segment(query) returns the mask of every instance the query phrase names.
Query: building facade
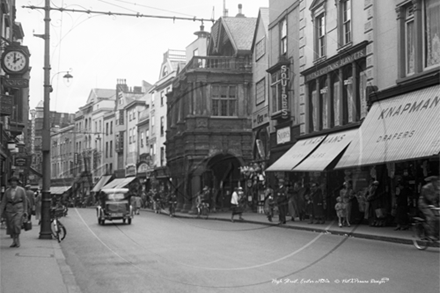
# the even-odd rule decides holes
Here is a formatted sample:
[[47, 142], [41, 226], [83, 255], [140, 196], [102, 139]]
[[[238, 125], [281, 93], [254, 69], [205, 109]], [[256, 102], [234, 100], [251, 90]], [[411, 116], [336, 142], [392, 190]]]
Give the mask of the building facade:
[[[30, 75], [29, 59], [30, 53], [27, 47], [23, 45], [24, 33], [21, 24], [16, 21], [16, 6], [15, 1], [2, 1], [0, 9], [0, 55], [5, 56], [14, 50], [20, 52], [25, 58], [25, 62], [19, 72], [7, 65], [6, 60], [2, 65], [0, 69], [0, 137], [0, 192], [5, 189], [9, 177], [16, 175], [24, 183], [28, 183], [27, 172], [31, 160], [31, 156], [28, 148], [24, 146], [28, 139], [29, 92], [28, 83]], [[8, 58], [2, 58], [3, 61]]]
[[215, 22], [208, 39], [207, 56], [194, 56], [186, 66], [180, 70], [173, 83], [172, 92], [168, 94], [168, 102], [167, 161], [173, 186], [178, 192], [178, 209], [186, 213], [195, 207], [193, 197], [205, 186], [212, 188], [216, 206], [229, 206], [232, 190], [240, 184], [240, 167], [252, 159], [252, 129], [251, 122], [252, 64], [251, 49], [257, 18], [246, 18], [241, 12], [235, 17], [222, 17]]
[[[149, 91], [151, 99], [149, 117], [150, 115], [150, 134], [147, 142], [149, 146], [150, 154], [155, 171], [154, 176], [161, 181], [161, 183], [164, 187], [169, 178], [169, 173], [166, 167], [167, 166], [166, 155], [166, 146], [165, 146], [167, 126], [167, 95], [172, 89], [172, 82], [176, 75], [178, 68], [183, 67], [186, 62], [185, 51], [179, 50], [169, 50], [164, 53], [158, 81], [153, 85]], [[194, 47], [193, 54], [196, 49]]]

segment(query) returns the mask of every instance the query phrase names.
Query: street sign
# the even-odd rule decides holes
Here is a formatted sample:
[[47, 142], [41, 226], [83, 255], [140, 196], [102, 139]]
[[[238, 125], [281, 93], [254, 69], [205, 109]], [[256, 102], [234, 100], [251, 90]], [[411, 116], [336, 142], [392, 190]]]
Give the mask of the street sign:
[[5, 87], [16, 88], [28, 88], [29, 86], [29, 81], [28, 79], [20, 78], [4, 78], [3, 81], [3, 83]]
[[23, 167], [26, 166], [27, 161], [26, 158], [21, 157], [17, 157], [16, 159], [15, 157], [15, 166], [19, 167]]
[[5, 95], [1, 95], [0, 98], [0, 115], [12, 115], [13, 100], [13, 96]]

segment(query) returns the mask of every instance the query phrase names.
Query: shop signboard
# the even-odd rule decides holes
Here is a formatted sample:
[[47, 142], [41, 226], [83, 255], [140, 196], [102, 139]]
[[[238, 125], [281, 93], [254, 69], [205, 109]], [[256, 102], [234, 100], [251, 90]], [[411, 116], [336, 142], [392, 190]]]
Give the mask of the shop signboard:
[[257, 111], [252, 114], [252, 128], [254, 129], [261, 126], [266, 124], [269, 123], [269, 111], [268, 106], [266, 106]]
[[13, 97], [8, 95], [1, 95], [0, 98], [0, 115], [12, 115]]
[[131, 176], [135, 176], [136, 174], [136, 166], [134, 165], [130, 165], [126, 167], [126, 169], [125, 176], [127, 177]]
[[277, 144], [283, 144], [291, 141], [291, 131], [290, 127], [286, 127], [277, 130]]
[[26, 166], [27, 160], [26, 158], [20, 157], [16, 157], [15, 160], [15, 166], [19, 167], [23, 167]]

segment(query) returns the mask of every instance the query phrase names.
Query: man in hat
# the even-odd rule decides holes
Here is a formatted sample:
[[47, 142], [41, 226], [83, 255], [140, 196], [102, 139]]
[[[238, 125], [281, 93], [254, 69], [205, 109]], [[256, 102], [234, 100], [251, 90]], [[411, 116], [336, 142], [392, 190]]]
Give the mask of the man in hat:
[[25, 191], [22, 187], [18, 186], [19, 181], [17, 177], [11, 177], [8, 181], [11, 186], [6, 191], [4, 195], [0, 204], [0, 219], [4, 211], [6, 216], [7, 234], [13, 238], [13, 244], [9, 247], [20, 247], [20, 241], [19, 237], [21, 230], [23, 219], [28, 217], [27, 197]]
[[28, 220], [31, 220], [31, 217], [32, 213], [35, 213], [35, 195], [33, 191], [31, 190], [31, 186], [29, 185], [25, 185], [26, 193], [28, 200]]
[[284, 184], [284, 179], [280, 178], [278, 182], [278, 186], [276, 190], [275, 191], [276, 200], [278, 205], [279, 215], [279, 220], [280, 224], [285, 224], [286, 222], [286, 218], [288, 207], [287, 189], [285, 185]]
[[419, 199], [418, 203], [420, 211], [423, 213], [426, 219], [426, 227], [428, 234], [433, 237], [438, 239], [439, 233], [439, 217], [435, 217], [438, 212], [431, 208], [434, 207], [439, 208], [440, 188], [440, 181], [438, 176], [431, 176], [425, 179], [428, 183], [423, 186]]

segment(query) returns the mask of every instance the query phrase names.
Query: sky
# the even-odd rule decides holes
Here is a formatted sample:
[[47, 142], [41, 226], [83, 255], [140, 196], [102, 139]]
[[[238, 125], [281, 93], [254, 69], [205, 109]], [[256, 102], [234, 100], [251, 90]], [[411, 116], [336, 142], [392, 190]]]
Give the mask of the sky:
[[[126, 79], [128, 87], [140, 86], [143, 80], [153, 84], [158, 80], [164, 52], [171, 48], [185, 50], [186, 46], [196, 39], [194, 32], [199, 30], [201, 22], [146, 18], [99, 15], [91, 15], [80, 13], [51, 11], [50, 48], [52, 91], [50, 107], [51, 111], [74, 113], [85, 104], [92, 88], [115, 89], [117, 79]], [[51, 6], [78, 9], [158, 15], [192, 17], [211, 19], [213, 15], [216, 20], [223, 14], [223, 0], [165, 0], [159, 1], [141, 0], [51, 0]], [[44, 11], [21, 8], [25, 5], [44, 6], [44, 0], [16, 0], [17, 12], [16, 22], [21, 22], [25, 35], [23, 43], [31, 51], [30, 64], [31, 68], [30, 91], [30, 108], [34, 109], [39, 102], [43, 100], [44, 66], [44, 40], [32, 35], [44, 33]], [[226, 7], [232, 17], [238, 13], [238, 3], [243, 4], [243, 13], [248, 17], [257, 17], [259, 7], [268, 7], [268, 0], [226, 0]], [[74, 78], [68, 81], [62, 78], [68, 70]], [[210, 31], [213, 22], [205, 23], [205, 30]]]

